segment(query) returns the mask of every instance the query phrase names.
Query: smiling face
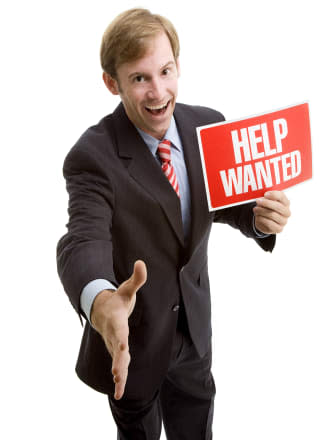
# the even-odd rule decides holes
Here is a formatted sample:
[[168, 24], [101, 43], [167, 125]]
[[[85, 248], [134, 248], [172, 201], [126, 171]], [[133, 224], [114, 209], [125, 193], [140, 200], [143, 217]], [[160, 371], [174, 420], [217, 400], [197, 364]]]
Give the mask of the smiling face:
[[160, 140], [163, 138], [170, 124], [171, 119], [175, 106], [178, 88], [178, 83], [179, 71], [178, 60], [175, 60], [169, 40], [165, 33], [160, 33], [155, 37], [150, 39], [147, 49], [143, 57], [135, 61], [124, 63], [117, 68], [116, 80], [106, 73], [103, 74], [104, 81], [111, 93], [120, 95], [123, 104], [127, 115], [133, 124], [145, 132]]

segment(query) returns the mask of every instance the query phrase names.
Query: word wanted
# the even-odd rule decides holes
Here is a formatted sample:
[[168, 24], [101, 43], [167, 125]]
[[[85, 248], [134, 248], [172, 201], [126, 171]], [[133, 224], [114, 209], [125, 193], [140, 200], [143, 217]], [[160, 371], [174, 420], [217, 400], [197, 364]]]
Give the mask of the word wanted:
[[[233, 190], [237, 195], [253, 191], [269, 188], [299, 176], [301, 172], [301, 155], [299, 150], [292, 151], [283, 155], [282, 140], [288, 135], [288, 125], [286, 119], [280, 118], [272, 121], [272, 123], [267, 122], [231, 131], [232, 144], [235, 160], [237, 167], [219, 171], [220, 176], [225, 193], [227, 197], [233, 196]], [[272, 137], [274, 144], [271, 145], [269, 133], [272, 129]]]

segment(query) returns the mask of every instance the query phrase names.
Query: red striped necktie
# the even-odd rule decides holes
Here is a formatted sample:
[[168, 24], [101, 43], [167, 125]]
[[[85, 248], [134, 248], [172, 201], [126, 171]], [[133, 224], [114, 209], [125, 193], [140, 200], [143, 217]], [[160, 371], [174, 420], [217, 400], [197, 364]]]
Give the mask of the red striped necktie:
[[162, 170], [172, 186], [178, 196], [179, 198], [180, 196], [178, 183], [174, 168], [171, 162], [171, 143], [170, 141], [165, 139], [159, 143], [157, 151], [162, 163]]

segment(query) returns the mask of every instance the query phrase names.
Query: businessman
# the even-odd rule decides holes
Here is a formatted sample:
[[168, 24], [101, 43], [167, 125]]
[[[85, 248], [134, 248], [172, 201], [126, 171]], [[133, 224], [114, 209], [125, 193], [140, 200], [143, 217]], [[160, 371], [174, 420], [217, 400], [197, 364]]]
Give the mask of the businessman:
[[[118, 439], [159, 439], [162, 421], [168, 439], [202, 440], [212, 438], [213, 405], [215, 390], [211, 369], [211, 311], [207, 261], [208, 239], [213, 222], [228, 224], [255, 241], [264, 251], [272, 251], [275, 244], [275, 234], [281, 232], [290, 215], [289, 202], [283, 192], [271, 191], [255, 203], [237, 206], [213, 212], [208, 211], [196, 131], [196, 127], [222, 121], [222, 114], [212, 109], [176, 103], [180, 70], [178, 36], [171, 22], [144, 9], [132, 9], [121, 14], [107, 27], [102, 40], [101, 57], [104, 83], [111, 94], [120, 96], [121, 102], [113, 112], [83, 134], [65, 158], [64, 171], [69, 197], [69, 221], [67, 234], [59, 241], [57, 251], [58, 270], [65, 290], [74, 308], [86, 321], [76, 369], [78, 375], [85, 383], [108, 396], [110, 407], [118, 429]], [[221, 243], [217, 243], [219, 251], [219, 262], [222, 256]]]

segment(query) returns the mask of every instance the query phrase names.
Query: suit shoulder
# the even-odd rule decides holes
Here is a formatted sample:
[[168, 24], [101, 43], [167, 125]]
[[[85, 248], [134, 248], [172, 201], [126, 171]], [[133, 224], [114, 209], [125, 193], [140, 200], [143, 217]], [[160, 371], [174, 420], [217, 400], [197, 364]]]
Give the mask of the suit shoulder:
[[106, 150], [108, 155], [112, 145], [114, 144], [111, 126], [111, 114], [101, 119], [98, 123], [90, 127], [81, 135], [73, 146], [69, 151], [64, 162], [67, 162], [74, 158], [82, 156], [96, 159], [99, 157], [102, 162]]
[[111, 114], [101, 119], [98, 123], [90, 127], [82, 134], [74, 145], [72, 149], [89, 150], [93, 152], [104, 145], [109, 143], [111, 140]]
[[185, 116], [190, 118], [194, 120], [198, 124], [203, 125], [215, 123], [224, 121], [225, 119], [222, 113], [209, 107], [193, 105], [189, 105], [180, 103], [177, 103], [177, 110], [185, 114]]

